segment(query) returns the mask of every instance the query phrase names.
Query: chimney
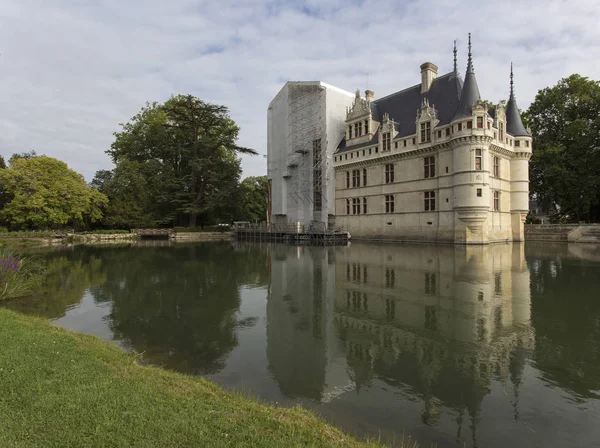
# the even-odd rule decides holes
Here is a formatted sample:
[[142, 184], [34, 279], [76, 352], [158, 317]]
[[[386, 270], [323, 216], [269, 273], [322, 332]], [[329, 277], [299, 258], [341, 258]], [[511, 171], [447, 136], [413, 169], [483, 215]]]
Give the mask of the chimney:
[[366, 90], [365, 93], [366, 100], [370, 102], [373, 101], [374, 96], [374, 92], [371, 90]]
[[437, 76], [438, 67], [434, 64], [430, 62], [426, 62], [420, 66], [421, 72], [421, 77], [422, 81], [421, 84], [421, 93], [425, 93], [428, 92], [434, 80]]

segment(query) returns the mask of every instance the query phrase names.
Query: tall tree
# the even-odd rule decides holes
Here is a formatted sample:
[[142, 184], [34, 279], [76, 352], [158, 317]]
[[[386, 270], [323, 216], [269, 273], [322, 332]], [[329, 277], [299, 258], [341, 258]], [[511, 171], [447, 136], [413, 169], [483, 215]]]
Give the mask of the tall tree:
[[44, 156], [29, 158], [11, 158], [10, 167], [0, 171], [0, 188], [6, 201], [0, 213], [0, 219], [10, 226], [16, 228], [43, 228], [70, 223], [75, 224], [81, 224], [87, 221], [94, 222], [99, 220], [102, 216], [102, 209], [107, 205], [107, 199], [105, 195], [89, 187], [84, 180], [83, 176], [68, 168], [67, 164], [56, 159]]
[[122, 159], [113, 171], [103, 170], [98, 171], [90, 185], [108, 197], [109, 201], [102, 223], [105, 227], [124, 229], [135, 227], [152, 227], [156, 225], [158, 220], [158, 210], [154, 198], [154, 186], [149, 182], [153, 177], [150, 172], [150, 166], [139, 162]]
[[236, 145], [239, 129], [229, 115], [226, 107], [211, 104], [189, 95], [178, 95], [163, 104], [148, 104], [128, 123], [121, 125], [123, 129], [115, 134], [115, 141], [107, 152], [117, 166], [123, 159], [146, 164], [153, 163], [159, 167], [157, 173], [160, 185], [153, 199], [165, 218], [177, 224], [186, 224], [193, 226], [215, 218], [215, 211], [223, 205], [223, 199], [232, 192], [239, 179], [240, 172], [238, 154], [257, 154], [253, 150]]
[[560, 214], [574, 221], [583, 220], [593, 222], [600, 222], [600, 131], [600, 83], [575, 74], [558, 82], [556, 86], [540, 90], [527, 112], [527, 118], [533, 132], [534, 148], [531, 164], [531, 190], [545, 206], [558, 206]]
[[267, 217], [268, 197], [268, 193], [267, 180], [266, 176], [252, 176], [244, 179], [240, 184], [239, 190], [238, 215], [235, 219], [253, 222], [261, 222], [266, 221]]

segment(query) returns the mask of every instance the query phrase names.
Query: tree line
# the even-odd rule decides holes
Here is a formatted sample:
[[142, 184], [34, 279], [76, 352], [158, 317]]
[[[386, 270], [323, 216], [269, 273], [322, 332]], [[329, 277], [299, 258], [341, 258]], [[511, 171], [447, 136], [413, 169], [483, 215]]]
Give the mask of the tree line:
[[[203, 226], [237, 220], [265, 222], [267, 211], [267, 176], [241, 178], [240, 155], [245, 154], [257, 155], [256, 150], [237, 145], [239, 128], [229, 115], [226, 107], [205, 102], [191, 95], [177, 95], [162, 103], [147, 103], [129, 122], [122, 124], [107, 152], [115, 166], [112, 170], [99, 170], [89, 186], [81, 175], [68, 168], [64, 162], [32, 152], [14, 154], [7, 163], [0, 156], [0, 226], [18, 230], [71, 226], [89, 229], [94, 228], [125, 229], [134, 227], [175, 226]], [[532, 131], [534, 146], [530, 167], [530, 189], [532, 197], [553, 213], [555, 219], [572, 222], [600, 222], [600, 82], [575, 74], [561, 80], [554, 86], [540, 90], [528, 110], [523, 113], [523, 119]]]
[[128, 123], [120, 124], [121, 130], [115, 133], [115, 139], [107, 153], [114, 164], [113, 170], [98, 170], [89, 186], [81, 175], [68, 168], [64, 162], [32, 152], [13, 155], [0, 171], [0, 225], [15, 230], [61, 227], [126, 229], [136, 227], [173, 226], [200, 227], [220, 223], [229, 223], [234, 220], [265, 222], [267, 210], [267, 176], [241, 178], [240, 154], [257, 154], [255, 150], [237, 145], [239, 128], [229, 116], [227, 108], [205, 102], [190, 95], [178, 95], [163, 103], [147, 103]]

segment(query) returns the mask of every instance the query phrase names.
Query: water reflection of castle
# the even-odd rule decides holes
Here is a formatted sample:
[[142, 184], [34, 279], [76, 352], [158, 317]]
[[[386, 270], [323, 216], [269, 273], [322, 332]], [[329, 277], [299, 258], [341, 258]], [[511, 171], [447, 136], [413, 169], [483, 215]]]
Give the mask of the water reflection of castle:
[[350, 248], [333, 249], [276, 247], [271, 257], [271, 290], [268, 303], [267, 352], [271, 371], [284, 394], [327, 401], [352, 390], [360, 391], [376, 378], [392, 385], [410, 389], [423, 403], [422, 420], [427, 423], [436, 420], [441, 405], [459, 410], [458, 430], [460, 435], [463, 413], [468, 411], [473, 437], [484, 395], [488, 395], [493, 378], [512, 381], [514, 413], [518, 417], [518, 388], [527, 353], [532, 348], [533, 340], [530, 330], [530, 278], [524, 255], [524, 245], [503, 245], [472, 247], [409, 246], [382, 246], [353, 244]]

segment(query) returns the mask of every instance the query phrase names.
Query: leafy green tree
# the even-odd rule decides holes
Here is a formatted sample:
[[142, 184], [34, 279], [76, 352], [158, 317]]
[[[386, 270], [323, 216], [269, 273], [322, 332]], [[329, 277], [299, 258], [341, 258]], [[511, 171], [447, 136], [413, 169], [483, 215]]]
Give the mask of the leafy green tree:
[[210, 104], [190, 95], [171, 97], [165, 104], [146, 104], [138, 114], [125, 124], [121, 124], [122, 130], [115, 134], [115, 141], [107, 152], [117, 166], [125, 160], [156, 166], [153, 179], [147, 178], [148, 182], [154, 186], [153, 202], [161, 217], [167, 223], [194, 226], [218, 219], [219, 209], [225, 208], [224, 200], [230, 198], [238, 182], [241, 173], [238, 154], [257, 154], [254, 150], [236, 145], [239, 128], [229, 116], [227, 107]]
[[16, 228], [43, 228], [70, 223], [75, 224], [81, 224], [87, 221], [94, 222], [99, 220], [102, 216], [102, 210], [107, 204], [107, 199], [105, 195], [89, 187], [84, 180], [83, 176], [68, 168], [67, 164], [56, 159], [44, 156], [30, 158], [12, 157], [9, 168], [0, 170], [0, 187], [5, 203], [0, 213], [0, 219], [10, 226]]
[[37, 157], [38, 157], [36, 151], [32, 150], [28, 152], [19, 153], [15, 153], [10, 157], [9, 162], [10, 163], [17, 159], [31, 159]]
[[261, 222], [266, 221], [267, 216], [268, 198], [268, 193], [267, 180], [266, 176], [246, 177], [240, 184], [239, 191], [239, 204], [237, 220], [241, 220], [253, 222]]
[[545, 207], [558, 206], [559, 214], [573, 221], [583, 220], [593, 222], [600, 222], [600, 131], [600, 83], [575, 74], [558, 82], [556, 86], [539, 91], [526, 116], [533, 132], [534, 148], [530, 170], [531, 190]]
[[158, 212], [154, 199], [154, 189], [149, 180], [153, 178], [149, 173], [150, 167], [139, 162], [124, 159], [118, 163], [114, 171], [102, 170], [98, 171], [90, 185], [108, 197], [109, 201], [102, 223], [105, 227], [125, 229], [133, 227], [152, 227], [156, 225], [158, 220]]

